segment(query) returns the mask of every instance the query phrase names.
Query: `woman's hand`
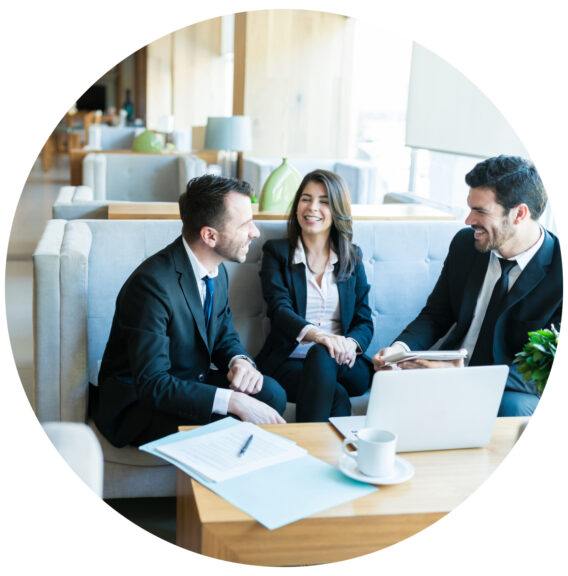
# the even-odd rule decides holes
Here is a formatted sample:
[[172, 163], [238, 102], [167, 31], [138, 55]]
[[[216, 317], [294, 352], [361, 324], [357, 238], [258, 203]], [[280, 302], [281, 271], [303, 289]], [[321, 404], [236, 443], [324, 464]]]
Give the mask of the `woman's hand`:
[[354, 365], [356, 358], [356, 354], [357, 346], [354, 340], [346, 338], [343, 336], [320, 331], [315, 334], [313, 341], [320, 344], [324, 345], [327, 349], [331, 357], [334, 358], [339, 365], [346, 365], [350, 368]]

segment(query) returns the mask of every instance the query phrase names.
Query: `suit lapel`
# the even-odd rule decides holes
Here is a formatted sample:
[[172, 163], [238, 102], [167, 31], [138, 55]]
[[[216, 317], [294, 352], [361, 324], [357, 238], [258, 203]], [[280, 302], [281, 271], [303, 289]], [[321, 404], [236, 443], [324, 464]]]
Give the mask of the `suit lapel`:
[[298, 314], [305, 318], [306, 313], [307, 297], [307, 290], [305, 266], [302, 264], [292, 264], [291, 269], [291, 279], [297, 304]]
[[518, 278], [505, 300], [505, 311], [523, 298], [537, 286], [546, 277], [546, 269], [550, 264], [552, 260], [554, 246], [554, 242], [551, 236], [543, 228], [543, 233], [545, 234], [545, 238], [541, 247], [527, 265]]
[[[174, 244], [173, 255], [176, 271], [179, 276], [179, 284], [184, 297], [195, 321], [199, 333], [205, 344], [208, 344], [203, 308], [195, 276], [188, 257], [180, 237]], [[214, 313], [213, 308], [212, 317]]]
[[[351, 304], [355, 293], [354, 281], [354, 277], [350, 276], [346, 281], [337, 282], [337, 286], [339, 299], [342, 326], [344, 335], [347, 331], [347, 323], [352, 321], [352, 313], [349, 312], [353, 309]], [[335, 278], [337, 278], [339, 268], [339, 264], [337, 261], [334, 265], [334, 270]]]
[[451, 347], [457, 342], [461, 342], [470, 327], [480, 290], [483, 284], [489, 261], [490, 253], [476, 253], [469, 273], [465, 284], [462, 303], [460, 308], [459, 317], [455, 328], [444, 343], [444, 346]]

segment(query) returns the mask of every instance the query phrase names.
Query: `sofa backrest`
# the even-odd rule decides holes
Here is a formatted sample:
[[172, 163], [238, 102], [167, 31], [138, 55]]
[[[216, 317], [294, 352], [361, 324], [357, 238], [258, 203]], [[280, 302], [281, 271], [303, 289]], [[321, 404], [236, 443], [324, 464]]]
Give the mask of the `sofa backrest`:
[[[297, 170], [302, 177], [316, 169], [330, 170], [337, 173], [345, 179], [351, 194], [351, 202], [365, 204], [382, 202], [382, 194], [378, 186], [377, 169], [372, 163], [364, 160], [345, 160], [329, 158], [288, 158], [287, 162]], [[267, 158], [245, 157], [243, 163], [243, 179], [250, 183], [260, 199], [263, 186], [270, 175], [282, 162], [282, 158]]]
[[92, 188], [95, 200], [152, 202], [153, 201], [176, 201], [185, 188], [189, 179], [204, 174], [207, 168], [205, 161], [195, 156], [186, 154], [155, 154], [117, 153], [107, 154], [95, 153], [86, 155], [83, 161], [83, 184]]
[[94, 124], [89, 127], [88, 140], [88, 144], [89, 148], [97, 150], [131, 150], [135, 137], [145, 129], [144, 127], [129, 127], [109, 126], [102, 124]]
[[[51, 338], [35, 338], [44, 366], [36, 366], [38, 406], [48, 406], [47, 411], [37, 414], [40, 419], [85, 420], [87, 406], [86, 394], [89, 378], [94, 379], [108, 338], [117, 294], [125, 280], [138, 264], [174, 240], [181, 233], [181, 223], [177, 221], [157, 221], [83, 220], [61, 223], [53, 246], [60, 244], [60, 258], [47, 260], [44, 254], [35, 254], [35, 269], [47, 277], [43, 284], [36, 281], [36, 290], [48, 290], [47, 299], [55, 297], [57, 283], [59, 303], [34, 306], [36, 333], [50, 334]], [[361, 247], [367, 276], [371, 285], [370, 300], [376, 332], [368, 351], [373, 352], [386, 345], [414, 318], [424, 304], [440, 272], [451, 238], [461, 226], [458, 222], [354, 221], [354, 240]], [[230, 300], [236, 327], [247, 350], [253, 355], [258, 352], [268, 334], [269, 322], [266, 318], [259, 277], [263, 243], [270, 238], [284, 237], [285, 221], [256, 221], [262, 236], [252, 244], [244, 264], [226, 263], [230, 279]], [[47, 372], [50, 361], [58, 357], [60, 361], [59, 383], [53, 382], [53, 369], [47, 382], [41, 374]], [[46, 331], [46, 323], [55, 321], [60, 318], [60, 330]], [[53, 334], [60, 334], [58, 343], [53, 342]], [[58, 385], [58, 391], [47, 389]], [[53, 269], [57, 265], [58, 275]]]

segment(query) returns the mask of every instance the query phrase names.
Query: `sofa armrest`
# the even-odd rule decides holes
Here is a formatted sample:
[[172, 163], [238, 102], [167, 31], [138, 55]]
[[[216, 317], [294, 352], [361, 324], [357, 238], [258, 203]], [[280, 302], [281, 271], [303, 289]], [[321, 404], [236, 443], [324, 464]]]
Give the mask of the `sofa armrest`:
[[87, 314], [88, 294], [88, 265], [92, 239], [91, 230], [85, 222], [73, 221], [67, 224], [61, 247], [60, 266], [61, 303], [60, 308], [60, 390], [61, 420], [86, 422], [88, 399]]
[[105, 200], [107, 196], [106, 191], [106, 182], [107, 158], [105, 154], [96, 154], [90, 153], [85, 156], [83, 160], [83, 185], [90, 187], [93, 191], [93, 198], [96, 200]]
[[205, 174], [207, 170], [207, 163], [202, 159], [193, 155], [183, 155], [178, 158], [178, 171], [180, 187], [179, 195], [186, 191], [187, 182], [193, 178]]
[[100, 124], [94, 124], [89, 126], [88, 135], [88, 140], [87, 145], [83, 148], [91, 150], [101, 150], [101, 137], [102, 129]]
[[344, 178], [350, 190], [352, 203], [361, 204], [378, 204], [382, 202], [382, 197], [378, 188], [377, 175], [377, 168], [369, 162], [365, 161], [352, 160], [336, 162], [335, 171]]
[[82, 218], [107, 218], [108, 214], [108, 202], [103, 200], [98, 202], [93, 199], [93, 190], [87, 186], [65, 186], [61, 188], [52, 208], [52, 215], [54, 219], [59, 219], [70, 220]]
[[282, 160], [276, 163], [273, 159], [265, 158], [244, 158], [243, 163], [243, 180], [249, 183], [253, 189], [254, 192], [260, 200], [263, 185], [275, 168], [281, 164]]
[[56, 209], [62, 206], [67, 206], [71, 204], [74, 196], [76, 187], [74, 186], [64, 186], [60, 188], [52, 208], [52, 217], [56, 219]]
[[33, 333], [34, 355], [34, 408], [39, 421], [60, 420], [60, 364], [59, 360], [60, 352], [60, 285], [59, 281], [60, 267], [60, 251], [66, 223], [64, 220], [49, 220], [33, 255]]

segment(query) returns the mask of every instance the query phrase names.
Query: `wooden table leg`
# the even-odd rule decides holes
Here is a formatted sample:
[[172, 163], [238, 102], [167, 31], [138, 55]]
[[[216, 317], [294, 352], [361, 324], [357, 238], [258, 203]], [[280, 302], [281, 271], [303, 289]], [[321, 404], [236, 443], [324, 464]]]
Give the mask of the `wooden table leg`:
[[42, 162], [42, 168], [44, 172], [49, 171], [53, 166], [55, 158], [56, 148], [55, 140], [53, 135], [50, 135], [44, 145], [40, 154]]

